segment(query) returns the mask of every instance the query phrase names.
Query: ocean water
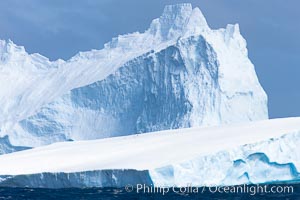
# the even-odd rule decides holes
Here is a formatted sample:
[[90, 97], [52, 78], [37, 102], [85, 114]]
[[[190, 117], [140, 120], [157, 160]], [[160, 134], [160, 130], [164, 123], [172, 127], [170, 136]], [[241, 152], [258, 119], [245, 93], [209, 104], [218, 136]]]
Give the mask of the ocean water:
[[[24, 188], [0, 188], [0, 200], [53, 200], [61, 200], [59, 199], [68, 200], [110, 200], [114, 199], [127, 200], [144, 200], [148, 199], [159, 200], [169, 200], [167, 199], [176, 200], [186, 199], [197, 200], [224, 200], [228, 199], [233, 200], [264, 199], [269, 200], [269, 199], [280, 200], [300, 200], [300, 184], [292, 184], [293, 192], [286, 193], [282, 192], [274, 194], [275, 193], [259, 193], [255, 194], [250, 192], [240, 193], [225, 193], [215, 192], [214, 188], [212, 193], [207, 187], [204, 192], [202, 187], [197, 190], [196, 191], [194, 187], [194, 192], [189, 191], [189, 192], [186, 191], [182, 193], [178, 192], [170, 191], [164, 194], [160, 192], [160, 193], [151, 192], [145, 193], [141, 192], [137, 193], [136, 191], [127, 192], [124, 188], [85, 188], [81, 189], [77, 188], [57, 189]], [[181, 188], [177, 188], [175, 190], [177, 191]]]

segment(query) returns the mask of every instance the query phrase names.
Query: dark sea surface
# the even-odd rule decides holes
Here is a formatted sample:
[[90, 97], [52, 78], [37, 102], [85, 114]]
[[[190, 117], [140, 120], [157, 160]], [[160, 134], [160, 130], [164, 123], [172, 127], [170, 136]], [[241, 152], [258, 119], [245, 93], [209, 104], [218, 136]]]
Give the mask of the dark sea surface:
[[92, 188], [80, 189], [76, 188], [60, 189], [47, 189], [25, 188], [0, 188], [0, 200], [16, 199], [17, 200], [59, 200], [61, 199], [66, 200], [110, 200], [114, 199], [127, 200], [144, 200], [148, 199], [161, 200], [169, 199], [174, 200], [189, 199], [196, 200], [223, 200], [227, 199], [234, 200], [263, 199], [286, 200], [300, 200], [300, 184], [290, 184], [293, 188], [293, 192], [287, 193], [261, 193], [255, 194], [247, 192], [242, 194], [230, 193], [223, 193], [213, 192], [215, 193], [210, 192], [208, 188], [199, 188], [197, 193], [196, 191], [193, 192], [191, 191], [180, 194], [171, 190], [165, 194], [160, 193], [146, 193], [148, 194], [142, 192], [138, 194], [136, 190], [129, 192], [126, 191], [125, 188]]

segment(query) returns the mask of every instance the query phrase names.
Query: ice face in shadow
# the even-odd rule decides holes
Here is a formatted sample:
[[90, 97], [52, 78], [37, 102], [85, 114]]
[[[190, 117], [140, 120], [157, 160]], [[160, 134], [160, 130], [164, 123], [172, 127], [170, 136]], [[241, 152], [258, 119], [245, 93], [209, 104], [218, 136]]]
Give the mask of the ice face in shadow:
[[128, 185], [136, 186], [138, 184], [145, 184], [150, 186], [153, 184], [147, 170], [143, 171], [131, 170], [100, 170], [98, 171], [91, 171], [72, 173], [44, 173], [28, 175], [6, 176], [0, 176], [0, 186], [5, 187], [13, 187], [52, 188], [69, 188], [76, 187], [74, 188], [97, 187], [113, 187], [115, 188], [124, 187]]
[[[11, 136], [21, 134], [27, 137], [23, 139], [21, 144], [31, 146], [38, 146], [60, 141], [93, 139], [147, 132], [188, 127], [217, 125], [237, 122], [261, 120], [267, 118], [265, 93], [258, 85], [248, 86], [248, 91], [241, 91], [237, 88], [231, 87], [229, 92], [222, 90], [222, 75], [220, 71], [220, 64], [216, 52], [202, 35], [180, 39], [177, 43], [158, 52], [151, 51], [127, 63], [105, 79], [86, 86], [74, 89], [57, 100], [45, 106], [36, 114], [20, 122], [13, 130]], [[17, 140], [13, 140], [14, 144], [19, 144], [19, 135]]]
[[13, 153], [11, 152], [26, 150], [26, 149], [30, 149], [29, 147], [15, 146], [11, 145], [9, 140], [8, 136], [4, 136], [6, 137], [0, 138], [0, 154]]
[[271, 182], [281, 181], [294, 180], [300, 180], [300, 175], [297, 169], [293, 163], [286, 163], [282, 164], [274, 162], [271, 162], [267, 155], [263, 153], [257, 152], [259, 153], [254, 153], [247, 156], [246, 160], [237, 160], [233, 162], [233, 168], [229, 171], [224, 180], [224, 185], [229, 184], [235, 184], [233, 183], [240, 184], [241, 182], [248, 183], [261, 183], [270, 181]]

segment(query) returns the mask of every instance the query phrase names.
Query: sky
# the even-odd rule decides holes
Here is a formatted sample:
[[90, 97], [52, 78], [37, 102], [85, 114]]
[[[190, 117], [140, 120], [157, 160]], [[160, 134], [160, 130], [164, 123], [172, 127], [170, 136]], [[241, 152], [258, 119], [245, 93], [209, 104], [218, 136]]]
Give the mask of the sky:
[[82, 1], [66, 0], [0, 0], [0, 39], [10, 39], [18, 45], [24, 46], [29, 53], [39, 53], [47, 57], [51, 60], [55, 60], [59, 58], [68, 59], [80, 51], [87, 51], [93, 49], [101, 49], [104, 43], [119, 35], [138, 31], [142, 32], [148, 28], [152, 20], [160, 16], [165, 5], [180, 3], [191, 3], [195, 7], [199, 7], [205, 16], [211, 28], [219, 28], [224, 27], [229, 23], [239, 23], [242, 34], [247, 41], [250, 59], [254, 63], [258, 77], [269, 98], [269, 118], [300, 116], [300, 38], [300, 14], [299, 10], [300, 1], [296, 0], [219, 0], [153, 0], [149, 1], [133, 0], [86, 0]]

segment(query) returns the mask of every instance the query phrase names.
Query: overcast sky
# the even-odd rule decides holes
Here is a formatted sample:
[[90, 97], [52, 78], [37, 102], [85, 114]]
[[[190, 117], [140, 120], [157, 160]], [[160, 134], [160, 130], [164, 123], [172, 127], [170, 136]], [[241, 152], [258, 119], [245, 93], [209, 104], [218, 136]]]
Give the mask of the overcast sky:
[[242, 34], [247, 40], [250, 58], [254, 64], [261, 83], [269, 96], [269, 112], [271, 118], [293, 116], [300, 116], [300, 38], [300, 11], [300, 1], [296, 0], [194, 0], [187, 1], [175, 0], [153, 0], [149, 1], [133, 0], [84, 0], [80, 1], [68, 0], [0, 0], [0, 39], [12, 39], [16, 44], [24, 46], [29, 53], [37, 52], [54, 60], [59, 58], [68, 59], [79, 51], [86, 51], [92, 49], [101, 49], [104, 43], [118, 35], [138, 31], [142, 32], [147, 29], [152, 19], [159, 17], [165, 5], [185, 2], [189, 2], [200, 8], [206, 17], [209, 24], [212, 28], [224, 27], [229, 23], [239, 23]]

